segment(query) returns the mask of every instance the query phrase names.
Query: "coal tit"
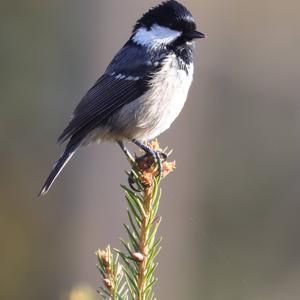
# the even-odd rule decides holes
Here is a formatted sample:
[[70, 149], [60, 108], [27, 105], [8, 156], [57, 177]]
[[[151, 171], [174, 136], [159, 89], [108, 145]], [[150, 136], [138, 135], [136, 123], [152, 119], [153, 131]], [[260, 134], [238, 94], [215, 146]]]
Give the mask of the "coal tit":
[[169, 128], [184, 106], [193, 77], [193, 63], [194, 39], [206, 37], [205, 35], [197, 31], [195, 21], [189, 10], [177, 1], [172, 0], [164, 2], [148, 11], [138, 20], [128, 41], [112, 60], [105, 72], [83, 98], [74, 111], [71, 121], [58, 139], [59, 144], [68, 141], [64, 152], [55, 165], [39, 195], [45, 195], [61, 171], [79, 147], [95, 142], [104, 141], [116, 141], [126, 153], [124, 142], [131, 141], [144, 150], [152, 155], [157, 156], [156, 152], [151, 149], [144, 143], [156, 137]]

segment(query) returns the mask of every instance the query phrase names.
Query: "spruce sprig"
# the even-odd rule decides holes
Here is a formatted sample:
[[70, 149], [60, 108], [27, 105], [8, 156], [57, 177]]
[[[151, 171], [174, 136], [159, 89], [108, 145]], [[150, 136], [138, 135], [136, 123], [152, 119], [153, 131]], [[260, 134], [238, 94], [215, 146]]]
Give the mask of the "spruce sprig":
[[101, 294], [104, 299], [121, 300], [128, 299], [128, 292], [126, 288], [126, 284], [124, 282], [124, 274], [122, 269], [122, 265], [119, 262], [119, 257], [118, 255], [114, 258], [110, 248], [110, 245], [104, 250], [99, 250], [95, 253], [98, 259], [98, 263], [97, 266], [99, 270], [103, 280], [103, 287], [100, 287], [98, 292]]
[[[157, 214], [161, 197], [161, 190], [159, 186], [162, 179], [175, 169], [175, 162], [168, 162], [161, 158], [162, 172], [162, 177], [159, 176], [158, 165], [154, 163], [152, 157], [145, 155], [135, 159], [129, 158], [132, 169], [127, 175], [129, 176], [129, 186], [122, 185], [127, 205], [128, 224], [123, 224], [127, 235], [127, 240], [121, 238], [120, 240], [124, 248], [124, 252], [115, 248], [115, 259], [109, 247], [103, 251], [98, 250], [96, 254], [98, 258], [98, 268], [103, 279], [103, 286], [99, 291], [104, 299], [121, 300], [133, 299], [134, 300], [154, 300], [154, 294], [153, 287], [158, 280], [155, 275], [155, 271], [158, 265], [156, 258], [160, 251], [162, 238], [157, 239], [156, 237], [159, 226], [161, 222], [161, 217], [157, 217]], [[156, 151], [162, 151], [159, 146], [156, 140], [149, 145]], [[120, 256], [122, 264], [118, 261]]]

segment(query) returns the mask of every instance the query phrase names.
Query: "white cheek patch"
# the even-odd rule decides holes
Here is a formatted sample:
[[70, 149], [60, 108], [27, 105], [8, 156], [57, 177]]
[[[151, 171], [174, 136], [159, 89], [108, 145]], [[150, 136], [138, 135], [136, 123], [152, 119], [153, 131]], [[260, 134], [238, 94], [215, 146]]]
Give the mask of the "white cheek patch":
[[172, 43], [174, 41], [183, 33], [181, 32], [164, 27], [157, 24], [154, 24], [149, 31], [147, 29], [143, 27], [137, 30], [137, 31], [133, 37], [133, 41], [140, 45], [142, 45], [151, 48], [155, 48]]

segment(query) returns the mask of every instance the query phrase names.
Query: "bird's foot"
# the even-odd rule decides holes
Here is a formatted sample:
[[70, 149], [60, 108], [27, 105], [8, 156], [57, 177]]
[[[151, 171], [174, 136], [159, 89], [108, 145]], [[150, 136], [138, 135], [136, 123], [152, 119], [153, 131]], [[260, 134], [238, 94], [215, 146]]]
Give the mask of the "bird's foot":
[[[155, 177], [162, 178], [164, 173], [163, 168], [163, 164], [167, 161], [168, 155], [159, 148], [158, 144], [154, 142], [149, 146], [140, 142], [136, 140], [132, 140], [136, 145], [146, 153], [141, 156], [135, 156], [132, 170], [128, 178], [128, 183], [132, 190], [137, 192], [141, 192], [144, 188], [150, 185], [149, 178], [154, 178]], [[124, 147], [120, 145], [124, 152]], [[148, 176], [144, 174], [148, 174]], [[149, 173], [151, 176], [149, 177]], [[134, 164], [136, 167], [135, 169]]]
[[147, 170], [154, 166], [152, 165], [157, 165], [157, 176], [162, 177], [163, 167], [163, 162], [165, 162], [167, 160], [168, 156], [167, 154], [161, 151], [159, 151], [151, 149], [152, 150], [143, 155], [138, 157], [136, 155], [135, 160], [141, 170]]
[[[135, 160], [139, 170], [143, 172], [149, 172], [155, 174], [154, 176], [159, 176], [159, 178], [162, 178], [163, 174], [163, 164], [167, 159], [168, 155], [164, 152], [158, 151], [153, 150], [153, 153], [147, 153], [144, 155], [137, 157], [136, 155]], [[137, 177], [136, 179], [132, 170], [128, 178], [128, 183], [132, 190], [139, 192], [148, 186], [147, 182], [143, 182], [141, 187], [137, 182]], [[154, 165], [158, 165], [155, 168]]]
[[169, 155], [163, 152], [164, 151], [154, 149], [151, 147], [136, 140], [133, 140], [134, 143], [146, 153], [140, 157], [136, 157], [135, 160], [137, 163], [140, 169], [143, 170], [149, 169], [155, 164], [156, 164], [158, 168], [157, 172], [157, 176], [162, 177], [163, 172], [163, 168], [162, 164], [167, 160], [168, 156]]

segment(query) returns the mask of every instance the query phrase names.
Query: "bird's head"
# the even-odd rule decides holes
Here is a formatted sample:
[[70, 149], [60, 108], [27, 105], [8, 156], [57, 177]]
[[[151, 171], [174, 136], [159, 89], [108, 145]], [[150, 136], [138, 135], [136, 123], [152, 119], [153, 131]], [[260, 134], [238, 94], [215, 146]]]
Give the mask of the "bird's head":
[[157, 6], [152, 8], [138, 20], [133, 30], [133, 34], [131, 38], [135, 43], [149, 48], [171, 47], [188, 43], [190, 44], [194, 39], [201, 38], [205, 38], [204, 34], [196, 30], [196, 23], [190, 11], [181, 4], [175, 0], [171, 0], [162, 3]]

